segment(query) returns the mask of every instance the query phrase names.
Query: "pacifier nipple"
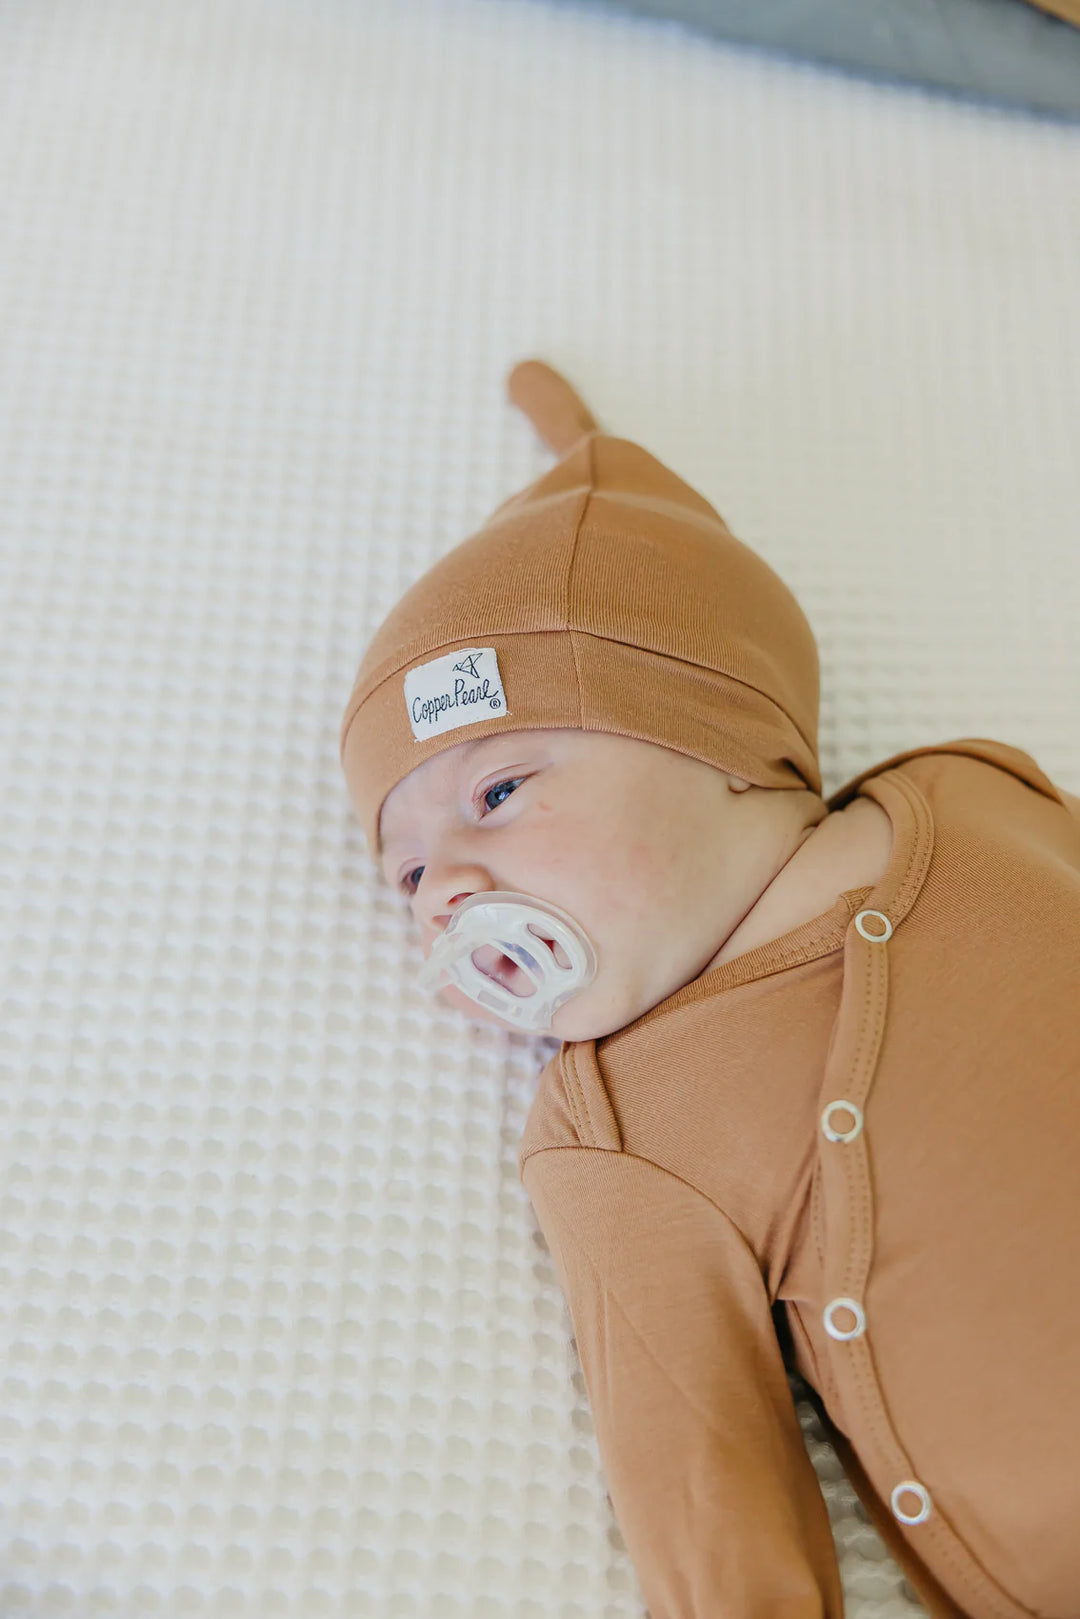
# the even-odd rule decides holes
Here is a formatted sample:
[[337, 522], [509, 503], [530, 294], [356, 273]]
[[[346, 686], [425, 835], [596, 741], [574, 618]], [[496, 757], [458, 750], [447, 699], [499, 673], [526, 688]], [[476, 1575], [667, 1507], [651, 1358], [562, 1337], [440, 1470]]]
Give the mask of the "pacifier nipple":
[[582, 928], [570, 915], [550, 903], [510, 891], [474, 894], [457, 907], [420, 974], [421, 987], [431, 992], [448, 983], [462, 990], [476, 1004], [529, 1033], [551, 1033], [550, 1022], [557, 1010], [594, 980], [597, 966], [595, 949]]

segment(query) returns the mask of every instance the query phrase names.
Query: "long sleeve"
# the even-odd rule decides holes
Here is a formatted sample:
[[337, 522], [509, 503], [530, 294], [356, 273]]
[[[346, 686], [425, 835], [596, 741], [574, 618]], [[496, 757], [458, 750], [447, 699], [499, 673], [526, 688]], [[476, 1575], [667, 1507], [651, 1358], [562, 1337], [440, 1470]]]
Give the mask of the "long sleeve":
[[763, 1278], [753, 1254], [732, 1222], [696, 1190], [655, 1165], [627, 1154], [584, 1147], [558, 1147], [532, 1152], [523, 1165], [523, 1178], [567, 1296], [611, 1499], [653, 1619], [808, 1619], [843, 1615], [843, 1598], [827, 1511], [798, 1426]]

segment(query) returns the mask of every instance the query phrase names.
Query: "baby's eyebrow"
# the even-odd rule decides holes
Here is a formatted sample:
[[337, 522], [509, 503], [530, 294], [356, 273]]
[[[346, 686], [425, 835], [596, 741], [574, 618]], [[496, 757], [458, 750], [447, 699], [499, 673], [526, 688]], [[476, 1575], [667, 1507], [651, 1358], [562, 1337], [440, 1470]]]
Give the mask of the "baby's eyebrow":
[[[467, 769], [476, 751], [497, 739], [498, 733], [455, 745], [461, 751], [457, 753], [456, 762], [460, 769]], [[380, 845], [383, 856], [390, 850], [408, 841], [408, 833], [392, 834], [388, 836], [382, 832], [380, 815]]]
[[407, 831], [393, 834], [387, 836], [380, 833], [380, 857], [385, 861], [393, 851], [404, 845], [408, 842], [409, 835]]

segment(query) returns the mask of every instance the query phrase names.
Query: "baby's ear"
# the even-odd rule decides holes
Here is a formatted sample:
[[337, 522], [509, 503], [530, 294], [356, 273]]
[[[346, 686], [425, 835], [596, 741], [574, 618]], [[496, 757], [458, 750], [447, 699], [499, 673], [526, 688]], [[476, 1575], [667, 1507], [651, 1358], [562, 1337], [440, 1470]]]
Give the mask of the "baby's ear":
[[751, 784], [750, 782], [740, 777], [728, 774], [729, 785], [732, 791], [740, 793], [750, 788]]

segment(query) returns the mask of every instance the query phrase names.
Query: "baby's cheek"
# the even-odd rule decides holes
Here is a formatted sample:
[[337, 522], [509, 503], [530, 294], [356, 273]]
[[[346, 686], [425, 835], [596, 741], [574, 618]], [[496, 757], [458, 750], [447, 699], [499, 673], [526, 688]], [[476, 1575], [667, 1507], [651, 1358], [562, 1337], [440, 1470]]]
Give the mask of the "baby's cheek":
[[640, 839], [632, 844], [628, 857], [628, 869], [633, 872], [635, 880], [634, 887], [638, 898], [652, 906], [658, 903], [664, 905], [683, 899], [687, 868], [682, 852], [675, 843], [660, 843], [655, 839]]
[[572, 912], [581, 905], [614, 917], [622, 913], [620, 898], [636, 876], [635, 862], [636, 854], [628, 840], [618, 837], [618, 831], [596, 816], [577, 820], [562, 819], [558, 825], [551, 824], [544, 837], [535, 839], [528, 854], [532, 890], [541, 897], [555, 898], [556, 892], [563, 897], [556, 901]]

